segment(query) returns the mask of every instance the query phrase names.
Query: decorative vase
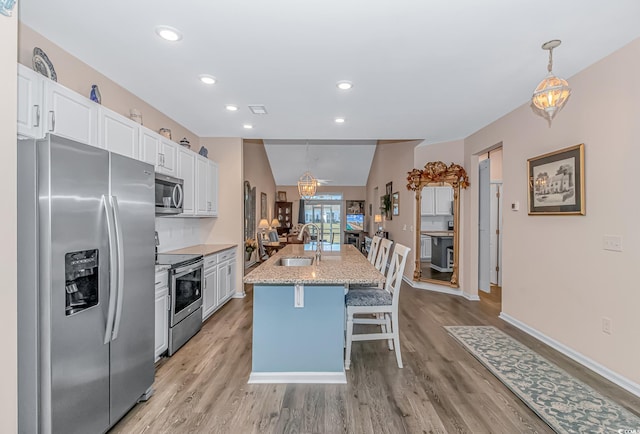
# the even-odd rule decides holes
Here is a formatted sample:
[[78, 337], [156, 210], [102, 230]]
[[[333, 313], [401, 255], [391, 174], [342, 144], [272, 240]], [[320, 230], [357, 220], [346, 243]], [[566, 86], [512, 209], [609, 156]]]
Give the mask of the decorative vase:
[[245, 251], [245, 262], [249, 262], [251, 259], [251, 258], [253, 251], [249, 252]]
[[93, 84], [90, 93], [90, 99], [95, 102], [99, 104], [101, 104], [101, 95], [98, 86], [98, 85]]

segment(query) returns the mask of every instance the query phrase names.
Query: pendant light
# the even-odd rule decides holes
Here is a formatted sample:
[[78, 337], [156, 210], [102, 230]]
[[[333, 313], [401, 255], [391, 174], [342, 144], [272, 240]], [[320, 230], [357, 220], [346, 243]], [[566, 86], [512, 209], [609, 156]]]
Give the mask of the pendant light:
[[[311, 199], [315, 195], [317, 187], [317, 180], [308, 169], [299, 179], [297, 184], [298, 186], [298, 191], [301, 199], [306, 200]], [[308, 162], [309, 146], [307, 140], [306, 149], [306, 161], [308, 167]]]
[[542, 45], [542, 50], [549, 50], [548, 75], [538, 85], [534, 91], [532, 98], [532, 109], [539, 115], [547, 119], [550, 128], [553, 119], [559, 111], [563, 108], [571, 93], [571, 91], [566, 80], [552, 74], [552, 51], [561, 44], [561, 40], [552, 40]]

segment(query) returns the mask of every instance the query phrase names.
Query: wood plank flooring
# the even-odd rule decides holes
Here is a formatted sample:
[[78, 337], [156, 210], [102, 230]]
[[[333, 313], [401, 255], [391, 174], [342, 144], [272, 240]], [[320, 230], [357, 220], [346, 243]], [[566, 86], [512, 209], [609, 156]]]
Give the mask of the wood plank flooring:
[[252, 289], [247, 285], [247, 298], [233, 299], [203, 325], [203, 329], [172, 357], [161, 362], [156, 373], [155, 394], [148, 402], [139, 404], [112, 429], [112, 433], [382, 433], [553, 433], [550, 428], [445, 332], [443, 325], [495, 325], [605, 395], [640, 415], [640, 399], [623, 390], [499, 319], [496, 307], [484, 302], [472, 302], [460, 297], [417, 290], [403, 283], [400, 299], [400, 325], [404, 369], [397, 369], [394, 352], [388, 350], [384, 341], [354, 342], [351, 369], [347, 373], [348, 385], [247, 385], [251, 368], [252, 308]]

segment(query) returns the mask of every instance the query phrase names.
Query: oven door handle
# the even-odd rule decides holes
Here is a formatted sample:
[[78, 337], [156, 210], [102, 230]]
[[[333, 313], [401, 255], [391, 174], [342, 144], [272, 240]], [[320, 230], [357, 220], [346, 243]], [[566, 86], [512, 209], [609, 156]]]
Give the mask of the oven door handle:
[[118, 293], [114, 323], [112, 335], [112, 340], [116, 339], [118, 335], [121, 321], [124, 295], [124, 244], [123, 239], [122, 226], [117, 198], [116, 196], [111, 196], [115, 227], [117, 251], [118, 261], [117, 259], [118, 276], [117, 285], [118, 289]]
[[174, 270], [174, 278], [177, 278], [185, 274], [188, 274], [198, 269], [204, 268], [203, 267], [203, 261], [199, 261], [194, 264], [191, 264], [187, 266], [182, 268], [178, 268]]
[[113, 325], [116, 307], [117, 289], [117, 259], [116, 242], [114, 238], [114, 221], [112, 209], [110, 201], [106, 195], [102, 195], [102, 200], [106, 215], [110, 262], [109, 263], [110, 272], [109, 287], [109, 296], [108, 311], [105, 330], [104, 344], [108, 344], [111, 340], [112, 336]]

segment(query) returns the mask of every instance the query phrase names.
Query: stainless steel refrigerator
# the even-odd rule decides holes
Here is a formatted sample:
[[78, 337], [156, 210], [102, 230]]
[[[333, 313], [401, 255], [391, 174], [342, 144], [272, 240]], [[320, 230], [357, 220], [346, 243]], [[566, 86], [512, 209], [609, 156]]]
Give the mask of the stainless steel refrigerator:
[[19, 433], [104, 433], [139, 401], [151, 395], [154, 378], [154, 215], [154, 170], [151, 165], [97, 148], [48, 134], [45, 140], [18, 141], [18, 346]]

